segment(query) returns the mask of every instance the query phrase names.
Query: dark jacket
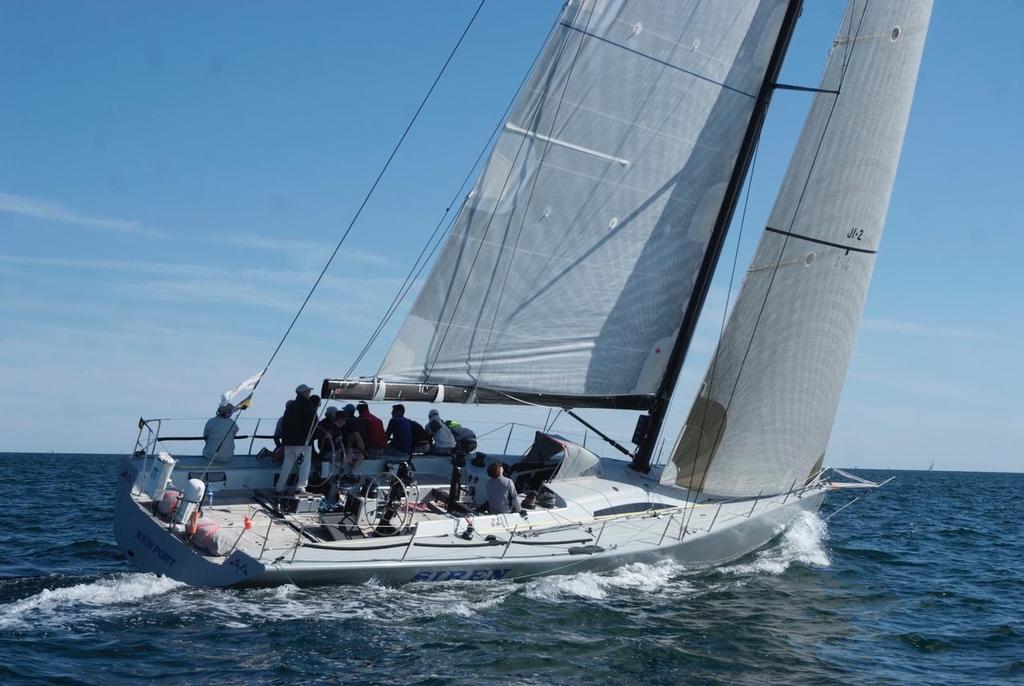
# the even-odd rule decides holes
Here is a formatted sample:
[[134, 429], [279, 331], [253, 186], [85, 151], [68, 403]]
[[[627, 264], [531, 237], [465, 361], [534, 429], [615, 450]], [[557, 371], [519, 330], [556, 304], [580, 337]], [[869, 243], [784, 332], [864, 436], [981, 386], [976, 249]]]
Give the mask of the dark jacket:
[[325, 456], [337, 450], [342, 446], [341, 435], [341, 429], [337, 424], [334, 419], [325, 417], [318, 424], [317, 428], [314, 432], [314, 438], [318, 451], [321, 456]]
[[282, 418], [282, 441], [284, 446], [300, 446], [312, 443], [312, 437], [307, 441], [311, 429], [316, 419], [316, 413], [311, 401], [298, 394], [294, 401], [288, 406]]
[[414, 448], [418, 445], [425, 443], [429, 445], [432, 441], [432, 436], [422, 425], [414, 420], [410, 420], [412, 445]]
[[362, 418], [352, 415], [346, 416], [342, 428], [342, 434], [345, 442], [348, 443], [352, 434], [358, 434], [365, 446], [369, 446], [370, 442], [367, 432], [365, 423]]
[[412, 429], [410, 420], [403, 416], [392, 416], [387, 428], [387, 436], [391, 439], [387, 447], [402, 453], [411, 453], [412, 449]]

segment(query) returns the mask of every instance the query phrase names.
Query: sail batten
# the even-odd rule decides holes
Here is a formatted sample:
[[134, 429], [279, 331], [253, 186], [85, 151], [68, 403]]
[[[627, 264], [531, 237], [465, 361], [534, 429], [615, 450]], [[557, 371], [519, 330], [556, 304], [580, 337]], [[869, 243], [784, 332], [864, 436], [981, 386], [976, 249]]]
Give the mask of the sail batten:
[[589, 0], [570, 2], [502, 130], [491, 156], [459, 215], [448, 240], [378, 373], [391, 382], [448, 384], [580, 399], [651, 396], [659, 387], [748, 126], [785, 13], [787, 0], [630, 0]]
[[911, 103], [931, 8], [931, 0], [890, 0], [883, 3], [851, 0], [828, 63], [778, 197], [708, 371], [662, 479], [716, 497], [741, 497], [786, 491], [814, 476], [822, 465], [882, 233]]

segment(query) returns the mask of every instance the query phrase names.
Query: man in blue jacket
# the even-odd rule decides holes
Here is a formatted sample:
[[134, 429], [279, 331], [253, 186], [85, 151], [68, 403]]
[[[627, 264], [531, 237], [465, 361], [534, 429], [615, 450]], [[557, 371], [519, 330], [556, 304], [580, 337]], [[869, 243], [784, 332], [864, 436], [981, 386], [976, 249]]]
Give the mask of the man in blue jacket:
[[411, 422], [405, 416], [405, 410], [404, 405], [398, 404], [393, 406], [391, 419], [386, 429], [386, 433], [389, 440], [388, 447], [389, 452], [409, 456], [412, 451], [412, 429]]

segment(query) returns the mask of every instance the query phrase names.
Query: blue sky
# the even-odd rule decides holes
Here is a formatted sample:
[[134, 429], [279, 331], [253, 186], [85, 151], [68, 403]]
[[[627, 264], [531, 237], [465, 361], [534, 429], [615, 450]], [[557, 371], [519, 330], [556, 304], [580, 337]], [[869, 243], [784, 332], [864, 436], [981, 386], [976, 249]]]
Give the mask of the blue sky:
[[[220, 393], [261, 368], [477, 2], [6, 3], [0, 25], [0, 81], [5, 87], [0, 133], [0, 451], [122, 452], [131, 448], [137, 416], [206, 417]], [[1012, 1], [960, 2], [937, 0], [878, 264], [830, 446], [829, 464], [869, 467], [1024, 470], [1023, 364], [1019, 353], [1024, 327], [1024, 227], [1021, 194], [1024, 46], [1016, 32], [1024, 22], [1024, 5]], [[260, 390], [252, 414], [274, 417], [296, 384], [343, 373], [365, 341], [503, 111], [559, 10], [559, 1], [489, 2]], [[810, 100], [807, 95], [779, 92], [763, 134], [739, 262], [746, 264], [770, 208]], [[816, 85], [843, 3], [818, 0], [807, 3], [782, 78], [789, 83]], [[728, 269], [720, 269], [672, 411], [677, 426], [705, 369], [725, 304]], [[546, 411], [491, 408], [450, 408], [448, 412], [484, 429], [509, 420], [543, 423]], [[634, 416], [592, 411], [588, 416], [618, 435], [629, 435]], [[358, 371], [373, 373], [390, 339], [386, 334]], [[737, 235], [733, 231], [722, 264], [728, 267]]]

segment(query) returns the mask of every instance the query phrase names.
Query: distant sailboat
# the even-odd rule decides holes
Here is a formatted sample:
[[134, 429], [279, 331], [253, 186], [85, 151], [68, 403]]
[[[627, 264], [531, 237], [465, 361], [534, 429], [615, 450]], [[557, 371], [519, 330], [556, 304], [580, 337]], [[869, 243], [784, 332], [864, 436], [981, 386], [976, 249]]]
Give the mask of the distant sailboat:
[[[802, 512], [818, 510], [830, 486], [821, 469], [886, 216], [930, 14], [931, 0], [850, 1], [788, 171], [718, 348], [666, 466], [652, 465], [654, 451], [739, 195], [801, 4], [784, 0], [571, 0], [563, 12], [450, 236], [375, 378], [325, 379], [322, 395], [337, 400], [464, 402], [642, 410], [631, 451], [609, 440], [630, 462], [599, 457], [581, 445], [540, 432], [526, 455], [478, 456], [453, 473], [448, 458], [416, 457], [417, 482], [380, 475], [381, 460], [366, 460], [362, 483], [342, 493], [341, 514], [290, 513], [265, 505], [276, 467], [259, 462], [219, 469], [218, 507], [205, 509], [202, 521], [232, 532], [230, 549], [199, 549], [184, 526], [162, 523], [154, 504], [167, 483], [154, 465], [155, 440], [124, 465], [116, 528], [121, 548], [143, 568], [202, 585], [357, 582], [372, 578], [393, 582], [508, 578], [672, 556], [691, 568], [724, 563], [765, 544]], [[526, 514], [474, 514], [462, 491], [485, 481], [484, 465], [498, 460], [506, 464], [520, 490], [537, 490], [539, 506]], [[210, 475], [202, 459], [180, 458], [169, 474], [174, 485]], [[248, 528], [252, 511], [266, 511], [268, 523]], [[844, 487], [876, 486], [859, 478]]]
[[933, 471], [934, 465], [934, 460], [932, 460], [929, 466], [926, 471]]

